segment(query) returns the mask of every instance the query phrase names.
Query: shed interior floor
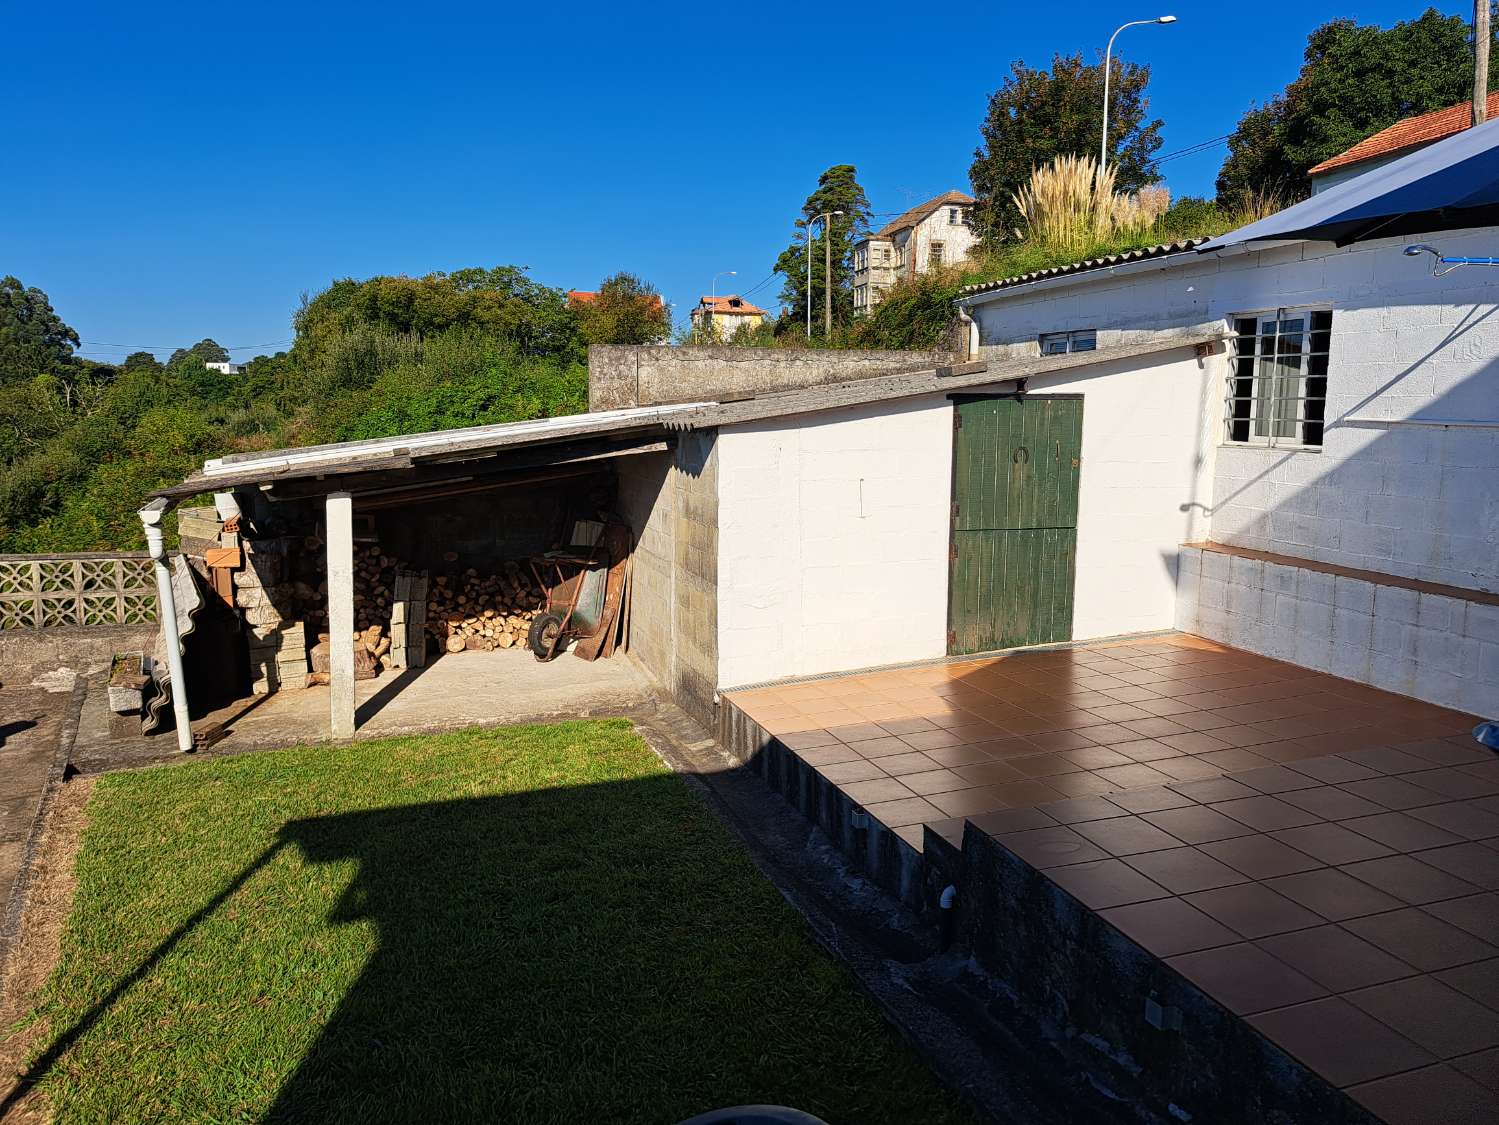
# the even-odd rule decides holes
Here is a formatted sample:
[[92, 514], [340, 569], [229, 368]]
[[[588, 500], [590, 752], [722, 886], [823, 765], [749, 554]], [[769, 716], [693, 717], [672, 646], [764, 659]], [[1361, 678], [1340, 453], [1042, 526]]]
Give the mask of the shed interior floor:
[[[487, 726], [619, 712], [642, 705], [651, 698], [651, 683], [625, 654], [589, 664], [568, 652], [548, 663], [539, 662], [526, 650], [498, 650], [491, 652], [465, 652], [435, 658], [424, 668], [386, 674], [356, 684], [358, 738], [376, 738], [481, 725]], [[227, 721], [229, 733], [213, 747], [215, 753], [323, 741], [329, 730], [329, 687], [319, 686], [245, 700], [193, 725], [198, 730], [204, 722]], [[112, 737], [102, 684], [91, 684], [72, 760], [84, 772], [177, 757], [170, 734], [147, 738]]]

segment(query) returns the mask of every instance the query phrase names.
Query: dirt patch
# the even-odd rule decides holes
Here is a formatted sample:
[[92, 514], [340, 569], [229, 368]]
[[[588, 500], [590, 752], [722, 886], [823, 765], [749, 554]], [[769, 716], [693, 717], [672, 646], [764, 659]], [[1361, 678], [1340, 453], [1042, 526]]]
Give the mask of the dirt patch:
[[44, 1041], [48, 1028], [42, 1020], [17, 1028], [16, 1024], [31, 1011], [48, 977], [59, 960], [61, 940], [75, 889], [75, 862], [86, 819], [86, 808], [95, 779], [82, 776], [60, 787], [47, 815], [33, 870], [33, 881], [15, 947], [7, 961], [5, 979], [0, 982], [0, 1059], [0, 1108], [0, 1121], [7, 1125], [30, 1125], [47, 1121], [52, 1117], [45, 1099], [38, 1091], [25, 1091], [15, 1102], [10, 1101], [22, 1084], [27, 1056]]

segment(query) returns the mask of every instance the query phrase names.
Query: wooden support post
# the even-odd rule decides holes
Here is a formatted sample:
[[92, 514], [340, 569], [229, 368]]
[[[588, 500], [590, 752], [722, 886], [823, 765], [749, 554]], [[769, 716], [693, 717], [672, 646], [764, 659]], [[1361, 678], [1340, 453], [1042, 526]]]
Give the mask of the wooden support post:
[[348, 492], [330, 493], [326, 499], [326, 536], [329, 632], [330, 636], [330, 728], [334, 739], [350, 739], [355, 732], [354, 585], [352, 500]]

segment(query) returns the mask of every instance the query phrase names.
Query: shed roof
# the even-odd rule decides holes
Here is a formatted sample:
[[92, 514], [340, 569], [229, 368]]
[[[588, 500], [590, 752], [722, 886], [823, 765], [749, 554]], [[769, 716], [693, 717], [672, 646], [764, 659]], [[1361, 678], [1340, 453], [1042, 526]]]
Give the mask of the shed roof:
[[1207, 238], [1192, 238], [1123, 252], [1098, 258], [1079, 261], [998, 280], [971, 284], [960, 289], [960, 296], [971, 296], [1009, 288], [1045, 279], [1103, 269], [1127, 263], [1187, 253], [1207, 242]]

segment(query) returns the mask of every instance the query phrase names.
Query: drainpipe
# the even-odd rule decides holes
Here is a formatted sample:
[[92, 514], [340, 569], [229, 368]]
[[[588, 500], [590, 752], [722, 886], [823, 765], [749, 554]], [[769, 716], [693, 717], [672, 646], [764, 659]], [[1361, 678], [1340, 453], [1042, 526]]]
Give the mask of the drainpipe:
[[178, 747], [184, 753], [194, 749], [189, 713], [171, 568], [165, 556], [161, 519], [171, 507], [170, 501], [156, 500], [138, 512], [144, 528], [157, 583], [159, 617], [166, 650]]

